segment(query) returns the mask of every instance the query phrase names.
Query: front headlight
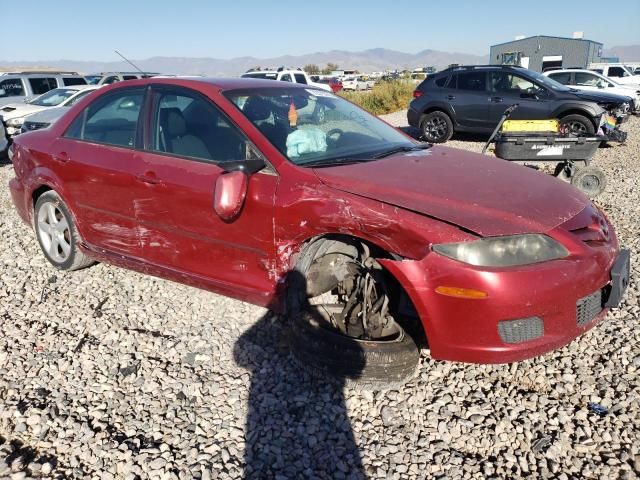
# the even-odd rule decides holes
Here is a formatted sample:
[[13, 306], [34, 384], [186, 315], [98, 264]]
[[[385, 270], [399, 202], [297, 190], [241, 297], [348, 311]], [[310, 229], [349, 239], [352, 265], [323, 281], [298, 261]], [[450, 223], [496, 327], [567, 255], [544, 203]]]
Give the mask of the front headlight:
[[560, 243], [543, 234], [524, 234], [522, 235], [506, 236], [485, 238], [475, 241], [433, 245], [433, 251], [448, 257], [474, 266], [493, 267], [504, 267], [526, 265], [567, 257], [570, 253]]
[[22, 117], [14, 118], [7, 121], [6, 124], [7, 126], [14, 127], [20, 127], [24, 121], [25, 117], [24, 116]]

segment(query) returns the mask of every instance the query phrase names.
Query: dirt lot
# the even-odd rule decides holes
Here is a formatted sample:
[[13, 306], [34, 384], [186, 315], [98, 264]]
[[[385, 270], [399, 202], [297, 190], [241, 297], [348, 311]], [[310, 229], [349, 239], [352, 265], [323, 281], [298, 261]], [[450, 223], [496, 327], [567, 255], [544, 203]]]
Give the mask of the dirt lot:
[[[565, 348], [533, 360], [505, 366], [469, 365], [434, 361], [424, 351], [416, 378], [401, 389], [382, 392], [359, 392], [316, 381], [293, 363], [281, 338], [284, 323], [261, 308], [103, 264], [70, 274], [55, 271], [39, 252], [35, 238], [14, 212], [6, 185], [12, 174], [12, 166], [0, 165], [0, 339], [0, 478], [199, 478], [203, 479], [250, 478], [395, 479], [404, 478], [636, 478], [640, 472], [640, 345], [638, 263], [633, 260], [633, 280], [621, 309], [611, 312], [601, 324]], [[636, 259], [640, 252], [640, 118], [632, 118], [625, 128], [630, 132], [628, 144], [599, 150], [594, 162], [608, 174], [608, 191], [598, 199], [616, 226], [621, 243], [631, 248]], [[451, 146], [478, 151], [483, 147], [477, 139], [452, 140]], [[603, 417], [588, 410], [589, 401], [608, 408]], [[403, 112], [386, 117], [400, 126], [405, 122]]]

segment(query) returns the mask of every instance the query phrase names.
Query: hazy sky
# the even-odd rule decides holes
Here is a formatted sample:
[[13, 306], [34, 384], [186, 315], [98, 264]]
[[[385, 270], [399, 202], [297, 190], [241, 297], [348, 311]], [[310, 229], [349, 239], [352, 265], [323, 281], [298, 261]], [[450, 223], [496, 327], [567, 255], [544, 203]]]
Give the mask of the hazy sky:
[[640, 44], [640, 0], [619, 0], [615, 2], [584, 0], [477, 1], [465, 0], [447, 1], [363, 0], [350, 1], [320, 0], [240, 0], [219, 2], [214, 0], [163, 0], [147, 1], [129, 0], [32, 2], [28, 8], [6, 8], [10, 0], [0, 0], [0, 15], [3, 40], [0, 45], [0, 61], [73, 59], [103, 61], [118, 60], [114, 48], [134, 59], [163, 56], [230, 58], [240, 56], [270, 57], [288, 54], [294, 55], [335, 49], [358, 50], [380, 47], [414, 53], [426, 48], [487, 55], [491, 44], [512, 40], [517, 34], [571, 36], [573, 31], [584, 31], [586, 38], [603, 42], [606, 48], [618, 45]]

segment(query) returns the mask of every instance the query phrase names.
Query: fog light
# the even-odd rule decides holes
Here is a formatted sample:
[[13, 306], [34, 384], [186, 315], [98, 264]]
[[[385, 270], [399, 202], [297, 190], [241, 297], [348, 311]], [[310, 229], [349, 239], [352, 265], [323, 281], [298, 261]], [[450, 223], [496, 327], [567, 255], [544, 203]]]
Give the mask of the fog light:
[[498, 331], [501, 338], [504, 343], [514, 344], [528, 341], [544, 336], [544, 327], [543, 320], [538, 317], [530, 317], [528, 318], [505, 321], [500, 321], [498, 324]]

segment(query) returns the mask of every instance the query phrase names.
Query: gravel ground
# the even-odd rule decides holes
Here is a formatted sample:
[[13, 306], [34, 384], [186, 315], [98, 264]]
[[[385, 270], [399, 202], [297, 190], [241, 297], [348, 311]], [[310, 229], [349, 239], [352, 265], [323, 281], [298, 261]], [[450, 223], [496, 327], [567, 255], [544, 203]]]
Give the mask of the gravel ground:
[[[359, 392], [315, 381], [294, 365], [282, 339], [282, 322], [263, 309], [202, 291], [102, 264], [71, 274], [56, 272], [39, 252], [34, 234], [20, 222], [4, 186], [0, 191], [0, 341], [0, 478], [197, 478], [204, 479], [255, 478], [385, 479], [414, 478], [636, 478], [640, 473], [640, 345], [638, 263], [633, 261], [632, 283], [621, 308], [610, 313], [604, 322], [566, 347], [537, 359], [504, 366], [469, 365], [434, 361], [424, 351], [416, 378], [398, 391]], [[608, 191], [598, 199], [615, 223], [621, 242], [640, 256], [640, 118], [632, 118], [625, 128], [630, 132], [628, 144], [599, 150], [594, 163], [609, 175]], [[479, 151], [483, 145], [477, 138], [451, 141], [449, 145]], [[0, 166], [0, 185], [12, 178], [11, 165]], [[602, 416], [587, 409], [590, 401], [608, 408]], [[402, 111], [386, 118], [401, 126], [406, 120]]]

